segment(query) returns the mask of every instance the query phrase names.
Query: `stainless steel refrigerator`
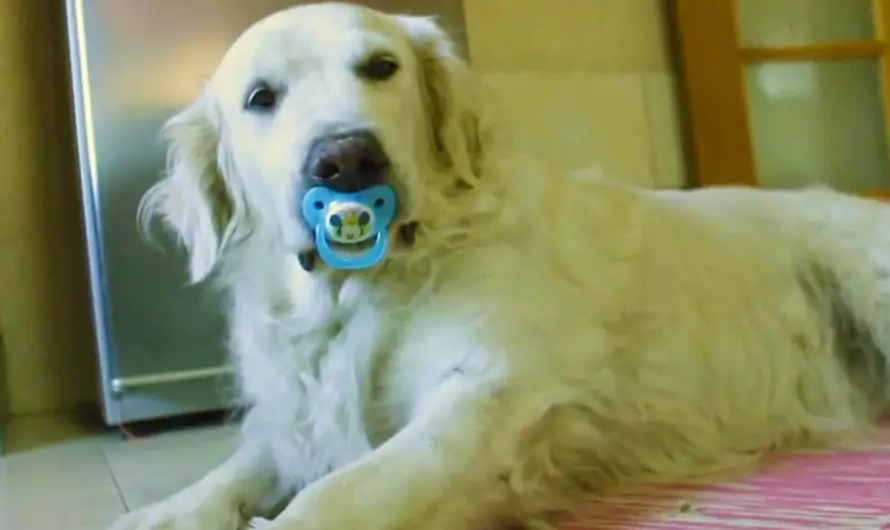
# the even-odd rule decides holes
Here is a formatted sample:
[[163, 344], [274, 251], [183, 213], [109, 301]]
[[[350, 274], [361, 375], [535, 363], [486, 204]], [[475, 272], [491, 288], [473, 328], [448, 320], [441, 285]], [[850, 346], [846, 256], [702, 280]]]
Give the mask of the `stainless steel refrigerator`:
[[[97, 330], [103, 413], [109, 425], [225, 408], [234, 394], [225, 345], [226, 337], [221, 295], [208, 286], [188, 286], [184, 254], [167, 234], [156, 230], [155, 246], [140, 235], [134, 218], [139, 199], [164, 168], [165, 152], [157, 134], [165, 120], [195, 96], [232, 40], [252, 22], [268, 14], [300, 2], [284, 0], [67, 0], [67, 25], [76, 121], [84, 222], [87, 235], [93, 318]], [[363, 4], [392, 12], [439, 15], [439, 20], [464, 44], [463, 0], [363, 0]]]

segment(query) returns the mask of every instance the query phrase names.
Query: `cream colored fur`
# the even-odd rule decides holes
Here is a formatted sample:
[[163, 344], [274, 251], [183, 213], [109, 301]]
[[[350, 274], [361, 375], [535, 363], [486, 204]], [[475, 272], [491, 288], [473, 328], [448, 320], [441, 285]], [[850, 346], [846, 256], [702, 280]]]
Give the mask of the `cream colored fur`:
[[[715, 472], [747, 465], [769, 449], [796, 443], [825, 443], [861, 435], [886, 403], [886, 356], [890, 349], [890, 207], [826, 190], [770, 192], [731, 188], [689, 192], [647, 192], [598, 179], [584, 180], [538, 168], [509, 137], [487, 95], [432, 20], [389, 16], [344, 4], [296, 7], [257, 23], [233, 45], [199, 99], [170, 122], [171, 160], [169, 175], [146, 196], [143, 215], [160, 214], [188, 247], [195, 282], [212, 275], [230, 294], [231, 343], [247, 413], [241, 447], [231, 459], [170, 499], [127, 515], [111, 526], [115, 530], [234, 530], [282, 499], [287, 507], [264, 527], [280, 530], [457, 530], [499, 519], [538, 524], [551, 511], [570, 508], [579, 495], [621, 482]], [[400, 222], [419, 221], [417, 244], [394, 248], [384, 264], [366, 273], [304, 272], [295, 255], [311, 244], [292, 207], [307, 146], [318, 134], [340, 125], [374, 127], [394, 165], [392, 177], [402, 200]], [[844, 366], [831, 320], [826, 274], [837, 281], [837, 293], [885, 357], [857, 375]], [[274, 115], [259, 116], [243, 110], [245, 91], [259, 77], [287, 91]], [[402, 67], [390, 81], [372, 84], [355, 76], [354, 64], [376, 50], [391, 51]]]

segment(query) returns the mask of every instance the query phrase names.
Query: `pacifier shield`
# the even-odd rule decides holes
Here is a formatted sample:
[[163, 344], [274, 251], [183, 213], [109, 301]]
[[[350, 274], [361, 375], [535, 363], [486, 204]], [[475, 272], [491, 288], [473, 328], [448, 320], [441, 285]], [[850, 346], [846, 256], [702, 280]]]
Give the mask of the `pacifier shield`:
[[350, 193], [344, 193], [322, 187], [311, 188], [304, 195], [301, 208], [305, 220], [314, 233], [316, 248], [320, 257], [331, 267], [342, 269], [359, 269], [373, 266], [385, 257], [389, 239], [387, 228], [395, 217], [396, 199], [394, 190], [385, 184]]

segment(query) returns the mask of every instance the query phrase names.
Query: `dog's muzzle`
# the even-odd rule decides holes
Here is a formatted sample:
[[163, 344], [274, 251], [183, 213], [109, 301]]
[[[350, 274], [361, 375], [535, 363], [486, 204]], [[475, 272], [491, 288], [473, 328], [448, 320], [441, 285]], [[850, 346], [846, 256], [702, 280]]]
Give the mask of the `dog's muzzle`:
[[[398, 202], [394, 188], [386, 182], [392, 166], [377, 136], [368, 129], [359, 129], [323, 136], [316, 139], [310, 147], [302, 173], [304, 193], [297, 207], [314, 238], [315, 249], [300, 252], [298, 256], [302, 267], [308, 271], [314, 270], [316, 254], [329, 266], [336, 269], [355, 270], [371, 267], [384, 259], [389, 245], [389, 225], [394, 221]], [[414, 244], [417, 223], [409, 222], [399, 227], [397, 233], [400, 240], [410, 246]]]

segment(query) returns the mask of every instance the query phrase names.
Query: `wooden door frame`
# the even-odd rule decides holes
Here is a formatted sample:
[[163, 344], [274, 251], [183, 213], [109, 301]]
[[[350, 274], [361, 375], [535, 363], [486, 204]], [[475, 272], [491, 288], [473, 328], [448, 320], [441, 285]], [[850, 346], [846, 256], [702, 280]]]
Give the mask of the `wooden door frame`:
[[[736, 49], [737, 37], [734, 18], [728, 17], [725, 11], [730, 0], [668, 0], [668, 13], [673, 52], [679, 80], [681, 105], [684, 116], [684, 135], [690, 184], [694, 186], [727, 185], [757, 185], [746, 106], [726, 106], [722, 100], [745, 101], [744, 82], [737, 58], [732, 51]], [[700, 31], [700, 27], [710, 27], [711, 31], [707, 33]]]
[[[687, 167], [691, 186], [757, 185], [743, 65], [764, 61], [829, 60], [833, 59], [874, 58], [881, 61], [881, 86], [885, 122], [888, 126], [888, 157], [890, 157], [890, 0], [872, 0], [876, 24], [876, 36], [870, 41], [801, 46], [769, 47], [741, 47], [736, 22], [736, 2], [745, 0], [667, 0], [666, 4], [673, 56], [679, 79]], [[863, 194], [890, 199], [890, 187]]]

